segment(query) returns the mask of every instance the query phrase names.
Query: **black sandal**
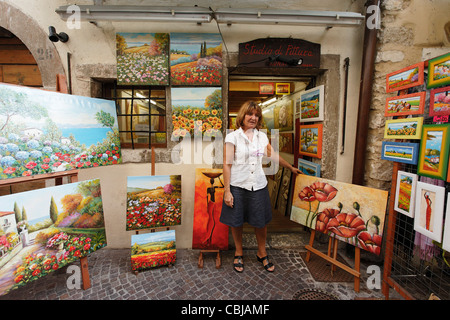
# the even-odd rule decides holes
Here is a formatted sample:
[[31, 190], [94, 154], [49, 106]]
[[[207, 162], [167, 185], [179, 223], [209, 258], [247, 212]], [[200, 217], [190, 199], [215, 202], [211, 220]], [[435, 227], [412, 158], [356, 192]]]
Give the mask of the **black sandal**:
[[[243, 261], [243, 256], [234, 256], [233, 264], [233, 268], [236, 272], [241, 273], [242, 273], [244, 268]], [[234, 263], [235, 258], [236, 259], [238, 259], [238, 263]], [[238, 270], [235, 268], [242, 268], [242, 270]]]
[[[275, 271], [273, 270], [275, 269], [271, 270], [268, 270], [274, 266], [269, 260], [268, 255], [266, 256], [262, 258], [261, 258], [257, 256], [257, 260], [262, 263], [266, 271], [271, 272]], [[264, 261], [267, 260], [267, 264], [264, 265]]]

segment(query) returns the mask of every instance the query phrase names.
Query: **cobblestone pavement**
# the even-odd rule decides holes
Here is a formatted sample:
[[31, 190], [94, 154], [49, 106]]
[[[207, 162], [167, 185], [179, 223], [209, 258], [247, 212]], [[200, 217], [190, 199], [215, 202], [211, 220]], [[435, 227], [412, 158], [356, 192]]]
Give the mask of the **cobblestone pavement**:
[[261, 263], [256, 261], [256, 249], [249, 245], [244, 254], [244, 273], [236, 273], [232, 267], [234, 250], [222, 251], [222, 267], [216, 270], [215, 263], [216, 253], [204, 253], [204, 269], [198, 268], [199, 250], [177, 249], [176, 263], [170, 267], [165, 266], [141, 272], [136, 275], [131, 272], [130, 249], [111, 249], [105, 248], [91, 254], [88, 258], [91, 287], [85, 290], [68, 288], [67, 281], [72, 274], [66, 267], [1, 297], [0, 300], [168, 300], [291, 300], [298, 291], [306, 289], [316, 289], [333, 295], [340, 300], [352, 300], [356, 298], [384, 300], [381, 290], [368, 290], [366, 284], [366, 273], [367, 267], [362, 260], [361, 272], [362, 276], [360, 293], [353, 291], [353, 282], [318, 282], [314, 280], [299, 253], [305, 249], [286, 245], [286, 235], [278, 239], [278, 248], [273, 239], [269, 241], [268, 255], [277, 268], [273, 274], [264, 270]]

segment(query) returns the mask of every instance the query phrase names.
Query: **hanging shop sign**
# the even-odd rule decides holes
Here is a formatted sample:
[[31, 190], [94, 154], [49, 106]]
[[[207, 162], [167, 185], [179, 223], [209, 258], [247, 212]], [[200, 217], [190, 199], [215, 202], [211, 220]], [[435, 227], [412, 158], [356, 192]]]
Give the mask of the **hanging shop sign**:
[[320, 68], [320, 44], [313, 43], [305, 40], [288, 38], [263, 38], [244, 43], [239, 43], [239, 65], [250, 67], [282, 67], [315, 68]]

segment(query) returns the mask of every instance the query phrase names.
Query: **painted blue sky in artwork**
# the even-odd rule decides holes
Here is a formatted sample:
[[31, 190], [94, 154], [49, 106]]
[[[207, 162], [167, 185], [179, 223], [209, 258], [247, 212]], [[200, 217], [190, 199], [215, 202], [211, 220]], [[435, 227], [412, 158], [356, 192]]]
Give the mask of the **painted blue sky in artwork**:
[[169, 230], [167, 231], [157, 232], [153, 232], [144, 234], [132, 235], [131, 238], [131, 245], [137, 244], [140, 245], [153, 242], [164, 241], [175, 241], [175, 230]]
[[167, 184], [171, 183], [170, 182], [170, 175], [157, 175], [155, 176], [131, 176], [127, 177], [127, 187], [133, 188], [154, 189], [158, 187], [158, 186], [163, 187]]
[[150, 44], [154, 39], [154, 33], [117, 33], [124, 37], [125, 40], [128, 48], [133, 47], [138, 47], [142, 46], [146, 44]]
[[206, 47], [208, 48], [217, 46], [221, 44], [222, 40], [220, 34], [210, 33], [170, 33], [170, 45], [171, 49], [183, 50], [191, 54], [196, 54], [200, 52], [201, 43], [206, 42]]
[[430, 131], [432, 130], [428, 131], [428, 135], [429, 137], [432, 136], [432, 138], [431, 139], [427, 139], [426, 144], [426, 148], [429, 149], [441, 150], [442, 140], [443, 135], [443, 131], [437, 131], [439, 130], [434, 131]]

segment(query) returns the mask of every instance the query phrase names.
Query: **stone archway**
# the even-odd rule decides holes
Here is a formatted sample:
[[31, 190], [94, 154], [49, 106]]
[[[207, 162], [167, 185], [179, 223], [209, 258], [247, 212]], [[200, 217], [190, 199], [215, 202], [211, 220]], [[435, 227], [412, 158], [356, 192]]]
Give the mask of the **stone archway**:
[[39, 68], [41, 75], [43, 88], [49, 90], [56, 90], [56, 74], [65, 74], [64, 67], [57, 51], [53, 43], [48, 39], [48, 35], [34, 19], [13, 6], [4, 2], [0, 2], [0, 27], [8, 30], [21, 40], [27, 47], [35, 59]]

